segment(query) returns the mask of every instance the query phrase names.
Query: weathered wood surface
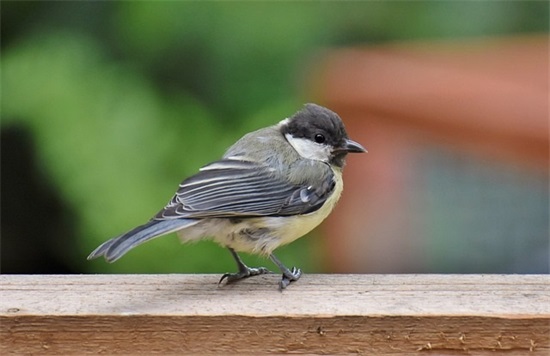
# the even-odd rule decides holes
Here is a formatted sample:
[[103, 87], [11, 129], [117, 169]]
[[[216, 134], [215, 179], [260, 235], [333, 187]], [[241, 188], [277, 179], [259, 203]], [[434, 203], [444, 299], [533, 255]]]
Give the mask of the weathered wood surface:
[[431, 354], [435, 355], [492, 354], [500, 351], [508, 355], [548, 355], [550, 351], [550, 275], [311, 275], [307, 274], [282, 293], [277, 290], [278, 275], [256, 277], [231, 285], [217, 285], [219, 275], [0, 275], [0, 354], [74, 354], [93, 353], [116, 354], [256, 354], [279, 353], [318, 354], [356, 353], [388, 355]]

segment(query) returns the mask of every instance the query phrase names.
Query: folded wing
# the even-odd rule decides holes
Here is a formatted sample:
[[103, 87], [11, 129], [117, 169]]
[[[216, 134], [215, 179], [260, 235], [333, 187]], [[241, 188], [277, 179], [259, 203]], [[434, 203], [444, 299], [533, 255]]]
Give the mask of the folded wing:
[[333, 190], [335, 185], [332, 172], [329, 167], [323, 167], [322, 179], [315, 183], [307, 181], [295, 184], [289, 182], [274, 174], [274, 169], [259, 163], [245, 160], [223, 159], [201, 168], [200, 172], [182, 182], [176, 194], [166, 207], [154, 217], [160, 220], [180, 218], [231, 217], [278, 216], [310, 213], [320, 208]]

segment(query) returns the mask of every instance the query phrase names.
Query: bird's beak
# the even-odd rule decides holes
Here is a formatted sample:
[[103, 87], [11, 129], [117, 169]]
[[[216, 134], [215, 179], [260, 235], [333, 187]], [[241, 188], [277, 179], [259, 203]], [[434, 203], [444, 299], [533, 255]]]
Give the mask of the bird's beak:
[[350, 139], [346, 139], [344, 146], [342, 150], [352, 153], [364, 153], [368, 152], [363, 146], [356, 142]]

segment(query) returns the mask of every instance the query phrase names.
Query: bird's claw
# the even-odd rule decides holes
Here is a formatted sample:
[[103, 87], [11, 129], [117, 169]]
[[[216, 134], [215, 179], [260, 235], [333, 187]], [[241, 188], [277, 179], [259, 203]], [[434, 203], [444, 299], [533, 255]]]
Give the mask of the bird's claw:
[[281, 281], [279, 283], [279, 290], [282, 290], [281, 291], [287, 287], [291, 282], [296, 281], [300, 278], [302, 274], [301, 270], [295, 267], [294, 267], [290, 270], [288, 270], [284, 272], [283, 273]]
[[254, 276], [265, 274], [272, 274], [273, 272], [268, 269], [264, 267], [253, 268], [247, 267], [243, 269], [238, 272], [234, 273], [226, 273], [219, 279], [218, 285], [222, 283], [225, 280], [227, 280], [226, 284], [229, 284], [239, 280]]

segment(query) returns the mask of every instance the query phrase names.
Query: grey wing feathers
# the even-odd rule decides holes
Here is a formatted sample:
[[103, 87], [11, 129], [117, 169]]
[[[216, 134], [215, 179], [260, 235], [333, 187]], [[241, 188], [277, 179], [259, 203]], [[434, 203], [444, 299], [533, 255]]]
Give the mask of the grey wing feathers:
[[322, 205], [334, 188], [334, 182], [331, 170], [327, 169], [328, 174], [322, 179], [321, 184], [313, 185], [305, 182], [300, 184], [293, 184], [276, 177], [272, 168], [251, 161], [228, 159], [224, 159], [203, 167], [199, 173], [182, 182], [179, 189], [174, 197], [164, 209], [156, 215], [155, 219], [162, 219], [221, 217], [283, 216], [308, 213], [316, 210]]
[[335, 187], [332, 171], [328, 167], [315, 184], [304, 183], [294, 184], [276, 177], [272, 169], [254, 162], [225, 159], [203, 167], [199, 173], [182, 182], [178, 191], [169, 204], [150, 221], [102, 244], [89, 255], [88, 260], [103, 256], [109, 262], [113, 262], [138, 245], [157, 237], [195, 225], [203, 218], [212, 217], [217, 218], [234, 217], [279, 216], [311, 213], [321, 207]]

